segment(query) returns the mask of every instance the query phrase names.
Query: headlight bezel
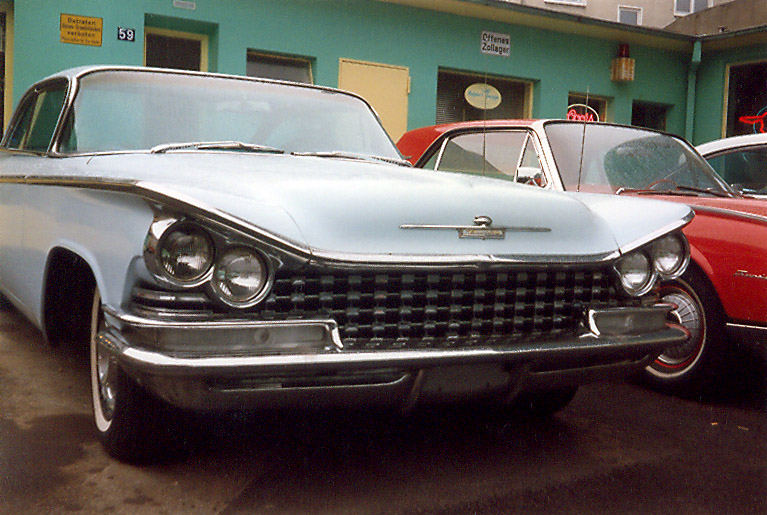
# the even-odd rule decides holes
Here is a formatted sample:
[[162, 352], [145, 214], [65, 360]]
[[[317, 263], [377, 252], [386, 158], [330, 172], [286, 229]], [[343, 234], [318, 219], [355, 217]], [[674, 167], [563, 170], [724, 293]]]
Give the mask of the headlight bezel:
[[[144, 240], [143, 255], [145, 266], [152, 278], [160, 284], [173, 289], [202, 289], [213, 302], [223, 307], [238, 309], [249, 308], [261, 302], [268, 296], [274, 283], [274, 263], [269, 253], [235, 234], [229, 234], [221, 228], [216, 229], [193, 218], [157, 212]], [[252, 254], [257, 258], [265, 277], [257, 293], [242, 303], [228, 298], [213, 285], [214, 275], [221, 257], [236, 249], [243, 249]], [[191, 280], [182, 280], [167, 271], [163, 265], [162, 253], [168, 238], [178, 231], [186, 231], [203, 234], [212, 249], [211, 257], [204, 273]]]
[[[682, 232], [672, 232], [652, 242], [651, 247], [651, 257], [654, 267], [662, 280], [672, 280], [678, 278], [683, 274], [690, 262], [690, 253], [689, 242]], [[658, 265], [656, 255], [660, 246], [667, 241], [672, 239], [679, 243], [681, 254], [680, 259], [675, 267], [669, 272], [663, 271]]]
[[[627, 294], [633, 297], [640, 297], [648, 293], [656, 284], [658, 277], [657, 271], [655, 269], [652, 259], [648, 253], [642, 249], [631, 252], [621, 257], [614, 266], [620, 285]], [[621, 265], [635, 258], [640, 258], [646, 261], [647, 265], [646, 273], [647, 277], [635, 287], [629, 287], [624, 279], [627, 274], [621, 270]]]
[[[633, 297], [640, 297], [650, 292], [659, 281], [672, 280], [682, 276], [690, 262], [690, 249], [686, 236], [680, 231], [675, 231], [665, 234], [633, 250], [622, 255], [616, 262], [613, 267], [618, 279], [619, 285], [626, 294]], [[633, 288], [625, 282], [626, 272], [621, 270], [621, 265], [632, 259], [635, 259], [640, 256], [646, 261], [649, 267], [647, 279]], [[674, 267], [670, 270], [666, 270], [658, 264], [659, 249], [673, 239], [679, 245], [680, 255]]]
[[[206, 283], [213, 272], [213, 268], [216, 258], [216, 244], [211, 234], [198, 224], [185, 219], [164, 219], [153, 223], [146, 238], [144, 248], [144, 260], [151, 273], [161, 282], [174, 287], [187, 288], [194, 288]], [[170, 237], [174, 234], [182, 231], [195, 232], [207, 241], [210, 251], [205, 270], [191, 279], [184, 279], [170, 272], [163, 263], [163, 252]]]
[[[234, 243], [229, 245], [220, 252], [213, 266], [213, 272], [210, 279], [205, 287], [211, 292], [210, 296], [227, 306], [232, 308], [243, 309], [251, 307], [262, 301], [268, 294], [271, 290], [274, 280], [273, 268], [269, 264], [267, 257], [257, 249], [251, 246]], [[221, 270], [222, 266], [221, 261], [231, 254], [239, 251], [251, 254], [259, 263], [263, 272], [263, 279], [255, 294], [242, 301], [238, 301], [234, 300], [225, 293], [219, 285], [217, 278], [217, 273]]]

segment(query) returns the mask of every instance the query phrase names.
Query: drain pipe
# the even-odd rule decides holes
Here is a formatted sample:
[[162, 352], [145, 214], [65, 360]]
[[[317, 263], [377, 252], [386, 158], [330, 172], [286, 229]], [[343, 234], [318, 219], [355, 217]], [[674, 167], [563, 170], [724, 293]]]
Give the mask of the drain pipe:
[[694, 131], [696, 93], [697, 71], [701, 61], [701, 43], [700, 39], [696, 39], [694, 43], [690, 65], [688, 70], [687, 87], [686, 113], [685, 122], [685, 139], [692, 143]]

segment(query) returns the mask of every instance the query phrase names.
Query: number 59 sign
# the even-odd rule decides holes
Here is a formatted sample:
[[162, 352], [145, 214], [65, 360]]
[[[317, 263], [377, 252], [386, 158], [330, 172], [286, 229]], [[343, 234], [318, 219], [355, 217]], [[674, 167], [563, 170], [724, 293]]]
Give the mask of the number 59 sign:
[[135, 29], [122, 27], [117, 27], [117, 39], [121, 41], [125, 41], [134, 42], [135, 40]]

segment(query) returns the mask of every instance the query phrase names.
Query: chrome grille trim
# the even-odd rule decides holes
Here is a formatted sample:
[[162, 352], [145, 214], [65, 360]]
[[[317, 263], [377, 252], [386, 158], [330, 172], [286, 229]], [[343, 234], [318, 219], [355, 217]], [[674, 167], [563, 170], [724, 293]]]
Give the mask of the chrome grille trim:
[[[499, 271], [430, 271], [294, 273], [277, 273], [273, 287], [266, 300], [254, 308], [237, 312], [236, 316], [268, 321], [314, 319], [336, 320], [345, 349], [364, 350], [500, 346], [524, 340], [548, 339], [577, 334], [582, 331], [586, 311], [636, 303], [618, 294], [613, 286], [613, 274], [607, 269], [515, 270]], [[130, 308], [132, 312], [161, 317], [191, 319], [222, 318], [233, 313], [214, 303], [202, 292], [162, 292], [143, 287], [135, 289]]]

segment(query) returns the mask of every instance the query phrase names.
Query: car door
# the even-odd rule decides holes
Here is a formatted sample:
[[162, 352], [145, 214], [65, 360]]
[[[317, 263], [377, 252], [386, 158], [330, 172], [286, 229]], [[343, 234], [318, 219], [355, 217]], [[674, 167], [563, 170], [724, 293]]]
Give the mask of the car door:
[[36, 313], [39, 304], [43, 267], [39, 262], [40, 252], [34, 249], [34, 225], [30, 223], [30, 210], [34, 210], [35, 202], [33, 189], [42, 187], [26, 185], [23, 178], [39, 174], [53, 159], [46, 156], [66, 97], [66, 82], [54, 81], [34, 89], [22, 99], [3, 143], [0, 155], [0, 289], [23, 311], [35, 321], [38, 317]]

